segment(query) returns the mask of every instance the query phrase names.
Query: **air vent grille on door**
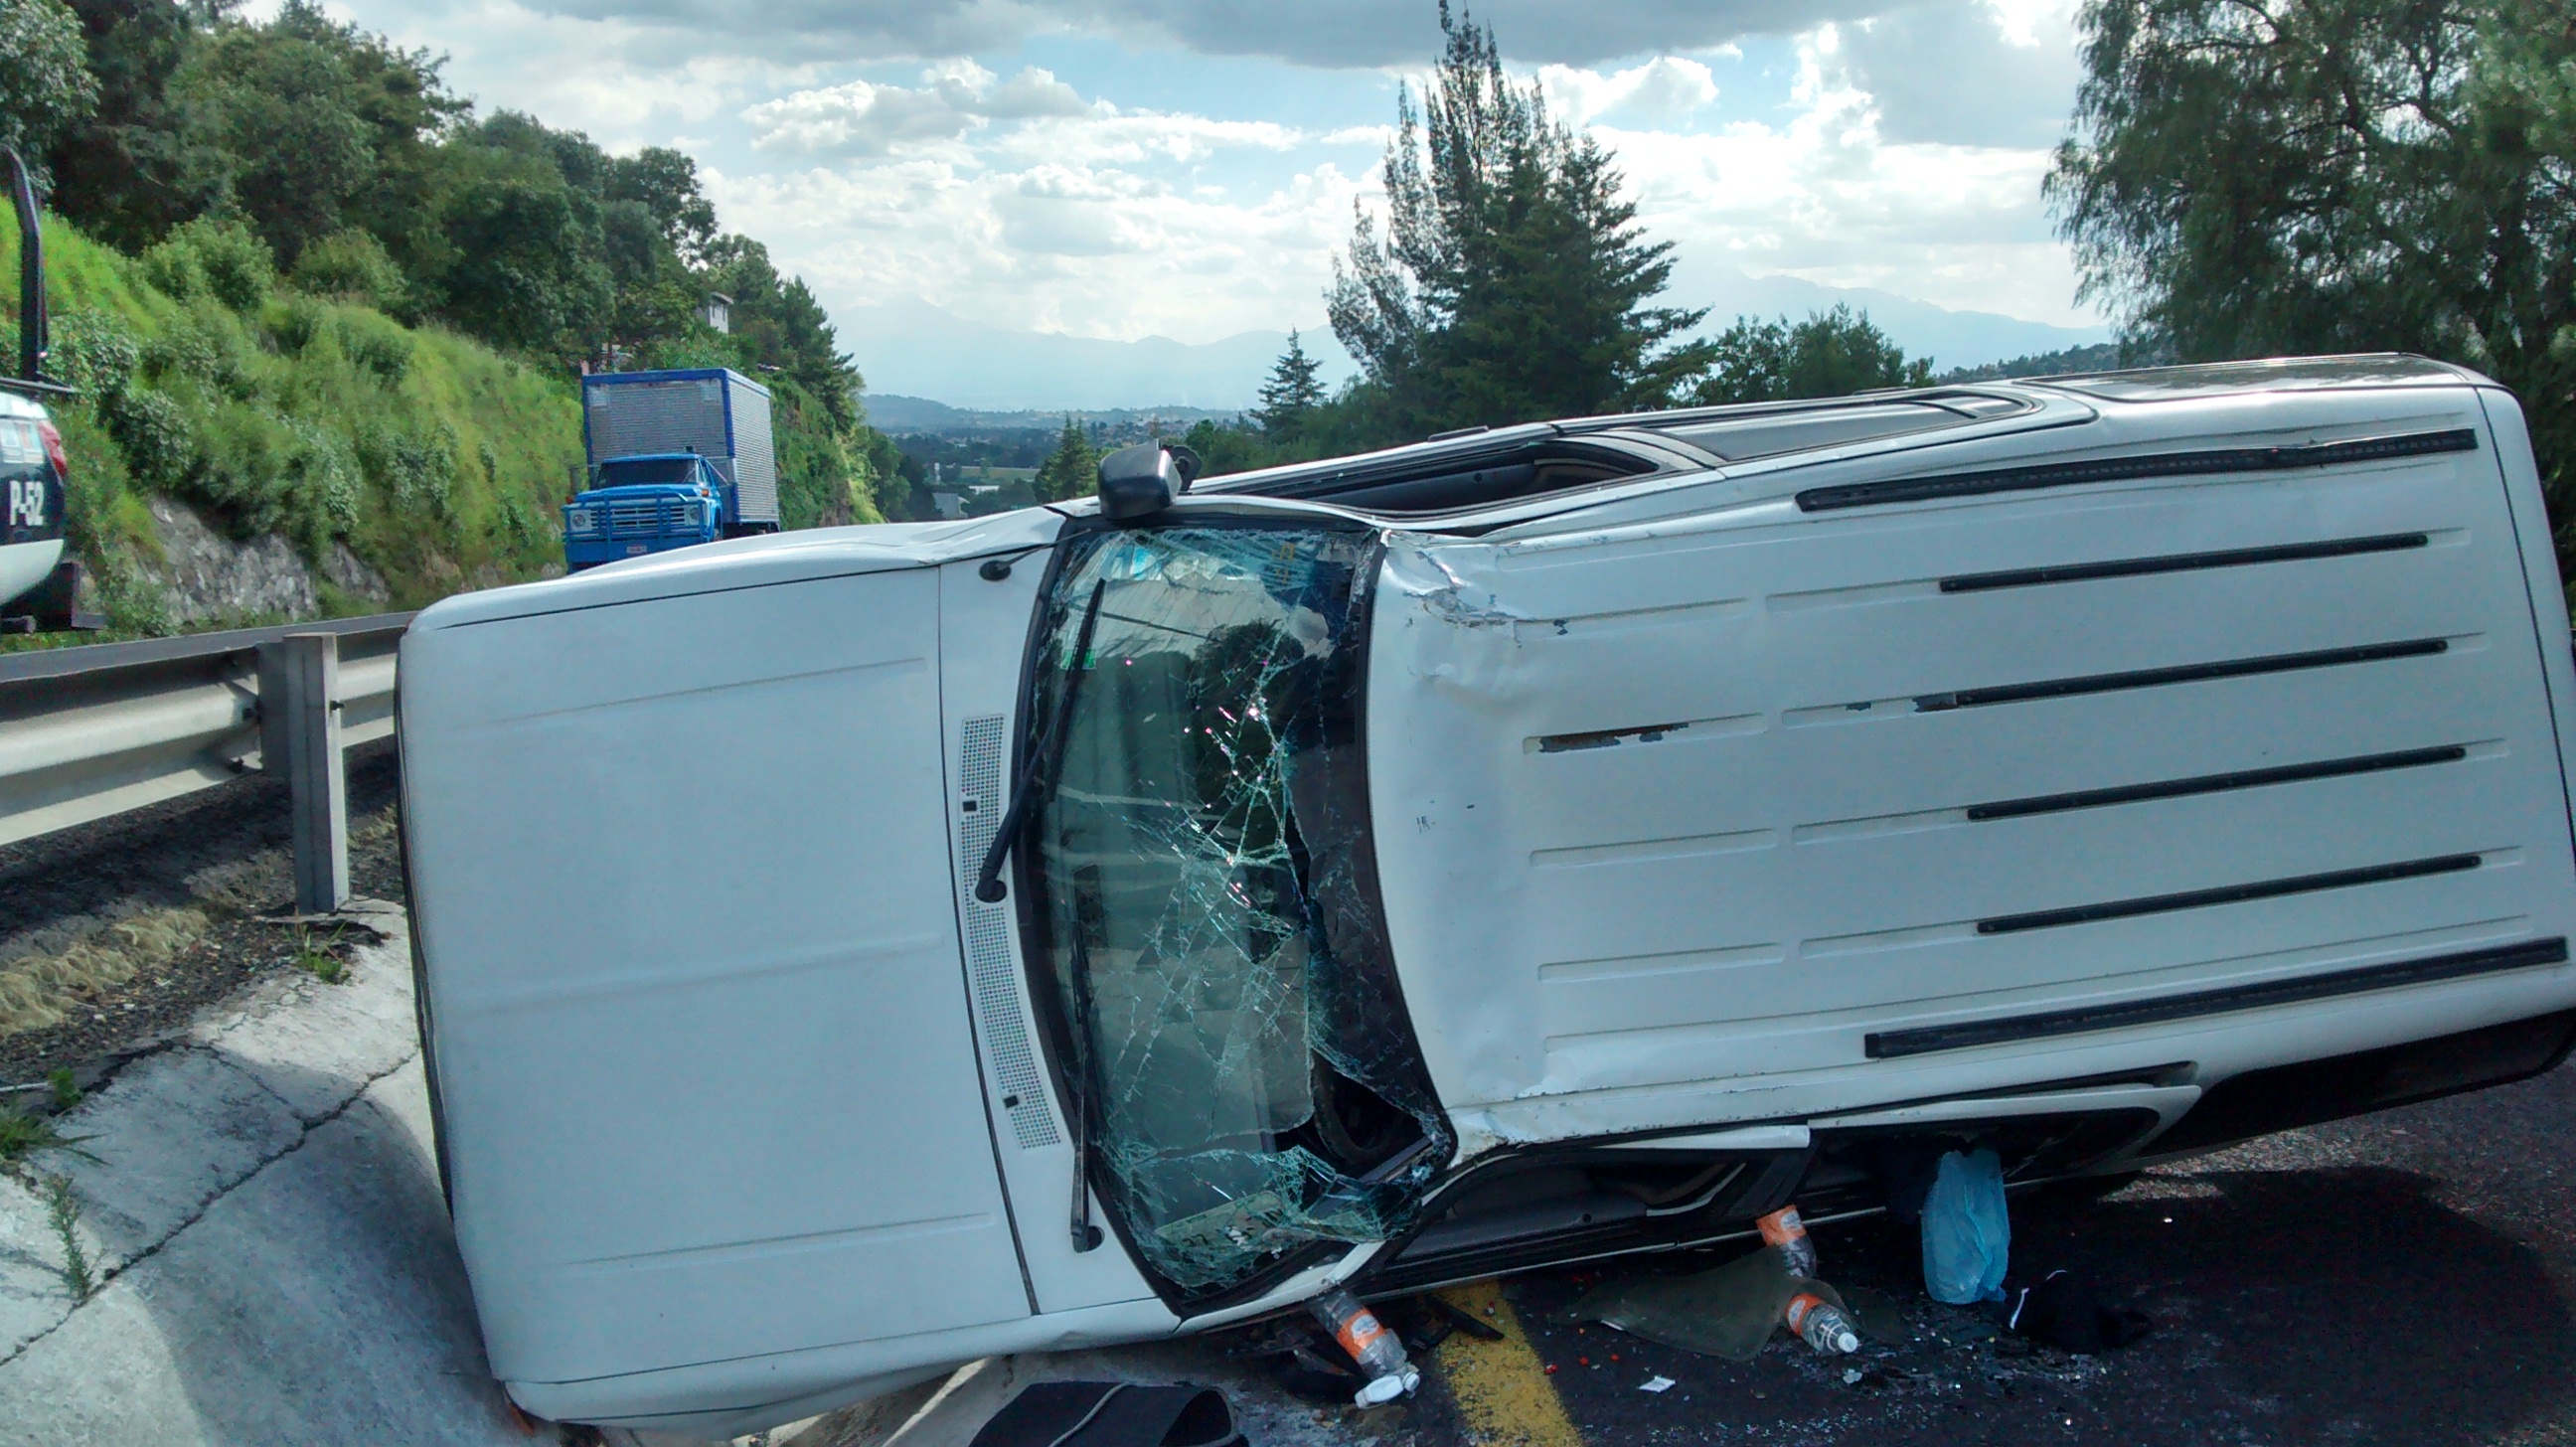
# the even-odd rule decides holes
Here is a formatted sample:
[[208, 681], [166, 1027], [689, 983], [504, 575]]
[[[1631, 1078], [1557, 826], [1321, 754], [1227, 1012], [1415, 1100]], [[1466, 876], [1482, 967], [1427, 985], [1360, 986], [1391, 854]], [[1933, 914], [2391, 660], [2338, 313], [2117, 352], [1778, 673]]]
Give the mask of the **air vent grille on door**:
[[986, 904], [973, 897], [974, 876], [991, 844], [1005, 804], [1002, 765], [1006, 721], [999, 715], [966, 719], [962, 731], [961, 806], [957, 857], [971, 987], [986, 1049], [1017, 1144], [1025, 1150], [1051, 1146], [1060, 1141], [1020, 1007], [1015, 960], [1010, 943], [1011, 903]]

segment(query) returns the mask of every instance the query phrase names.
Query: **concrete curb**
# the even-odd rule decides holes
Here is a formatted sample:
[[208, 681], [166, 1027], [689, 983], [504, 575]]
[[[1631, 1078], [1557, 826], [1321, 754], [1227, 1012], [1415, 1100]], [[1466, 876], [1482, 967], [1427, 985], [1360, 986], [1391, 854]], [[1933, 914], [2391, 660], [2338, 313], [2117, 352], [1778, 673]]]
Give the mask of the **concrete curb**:
[[[159, 1249], [230, 1191], [302, 1143], [308, 1133], [417, 1054], [405, 916], [395, 906], [360, 900], [349, 912], [386, 936], [382, 943], [361, 948], [345, 982], [333, 986], [302, 975], [265, 980], [206, 1014], [166, 1048], [132, 1061], [108, 1084], [54, 1122], [65, 1135], [89, 1137], [81, 1148], [98, 1159], [47, 1152], [25, 1163], [26, 1172], [67, 1177], [82, 1208], [78, 1235], [102, 1286]], [[63, 1280], [64, 1250], [32, 1181], [0, 1176], [0, 1368], [68, 1319], [77, 1308]]]
[[[50, 1151], [25, 1164], [30, 1180], [0, 1179], [0, 1443], [345, 1443], [394, 1433], [401, 1441], [523, 1445], [490, 1378], [429, 1157], [429, 1126], [413, 1011], [406, 920], [398, 907], [362, 901], [349, 911], [385, 936], [359, 950], [342, 984], [292, 974], [269, 978], [207, 1013], [165, 1048], [136, 1059], [55, 1124], [98, 1160]], [[92, 1296], [76, 1303], [64, 1279], [64, 1250], [33, 1176], [67, 1178], [81, 1209], [77, 1235], [98, 1280]]]

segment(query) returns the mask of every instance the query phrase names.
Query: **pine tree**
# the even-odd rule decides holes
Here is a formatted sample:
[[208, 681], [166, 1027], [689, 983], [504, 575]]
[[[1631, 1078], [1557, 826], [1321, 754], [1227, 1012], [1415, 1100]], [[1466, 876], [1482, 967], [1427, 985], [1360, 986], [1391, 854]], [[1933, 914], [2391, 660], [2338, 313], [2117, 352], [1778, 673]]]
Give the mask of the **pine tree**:
[[1325, 399], [1325, 391], [1318, 378], [1319, 362], [1303, 350], [1300, 334], [1292, 329], [1287, 351], [1280, 357], [1271, 374], [1259, 390], [1260, 405], [1252, 414], [1266, 436], [1280, 441], [1295, 436]]
[[1065, 417], [1056, 448], [1044, 461], [1032, 479], [1032, 489], [1039, 502], [1058, 501], [1090, 495], [1095, 489], [1098, 456], [1083, 428], [1069, 414]]
[[1704, 371], [1714, 355], [1708, 343], [1682, 340], [1706, 312], [1649, 305], [1670, 280], [1672, 244], [1645, 241], [1609, 154], [1589, 136], [1551, 120], [1538, 86], [1517, 87], [1505, 76], [1491, 27], [1453, 21], [1444, 0], [1439, 15], [1448, 46], [1417, 115], [1409, 91], [1400, 92], [1397, 133], [1385, 155], [1389, 216], [1384, 239], [1363, 211], [1328, 295], [1331, 324], [1378, 394], [1390, 433], [1668, 405]]

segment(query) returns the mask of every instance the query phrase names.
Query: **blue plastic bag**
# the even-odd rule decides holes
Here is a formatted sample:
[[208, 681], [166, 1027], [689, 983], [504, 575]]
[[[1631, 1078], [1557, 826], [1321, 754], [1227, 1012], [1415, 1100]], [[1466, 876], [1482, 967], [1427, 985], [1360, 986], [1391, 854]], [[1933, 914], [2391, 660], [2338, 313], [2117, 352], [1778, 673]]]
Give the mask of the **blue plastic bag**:
[[2002, 1284], [2007, 1271], [2010, 1231], [1999, 1159], [1994, 1151], [1984, 1148], [1968, 1155], [1953, 1151], [1942, 1156], [1921, 1215], [1924, 1274], [1928, 1292], [1936, 1301], [1956, 1305], [2003, 1299]]

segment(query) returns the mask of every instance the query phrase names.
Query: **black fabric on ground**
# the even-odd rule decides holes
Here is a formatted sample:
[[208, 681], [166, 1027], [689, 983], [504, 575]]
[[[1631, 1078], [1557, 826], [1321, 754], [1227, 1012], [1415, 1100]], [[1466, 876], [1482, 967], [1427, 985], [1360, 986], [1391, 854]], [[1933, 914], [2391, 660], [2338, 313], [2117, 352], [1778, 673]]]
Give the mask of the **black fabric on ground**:
[[970, 1447], [1235, 1447], [1242, 1442], [1223, 1392], [1186, 1384], [1154, 1385], [1108, 1382], [1059, 1381], [1034, 1384], [1022, 1390], [979, 1430]]
[[2105, 1306], [2090, 1279], [2077, 1272], [2059, 1269], [2041, 1279], [2007, 1292], [2010, 1311], [2005, 1325], [2015, 1333], [2074, 1354], [2089, 1355], [2125, 1347], [2152, 1330], [2152, 1321], [2143, 1313], [2130, 1308]]

